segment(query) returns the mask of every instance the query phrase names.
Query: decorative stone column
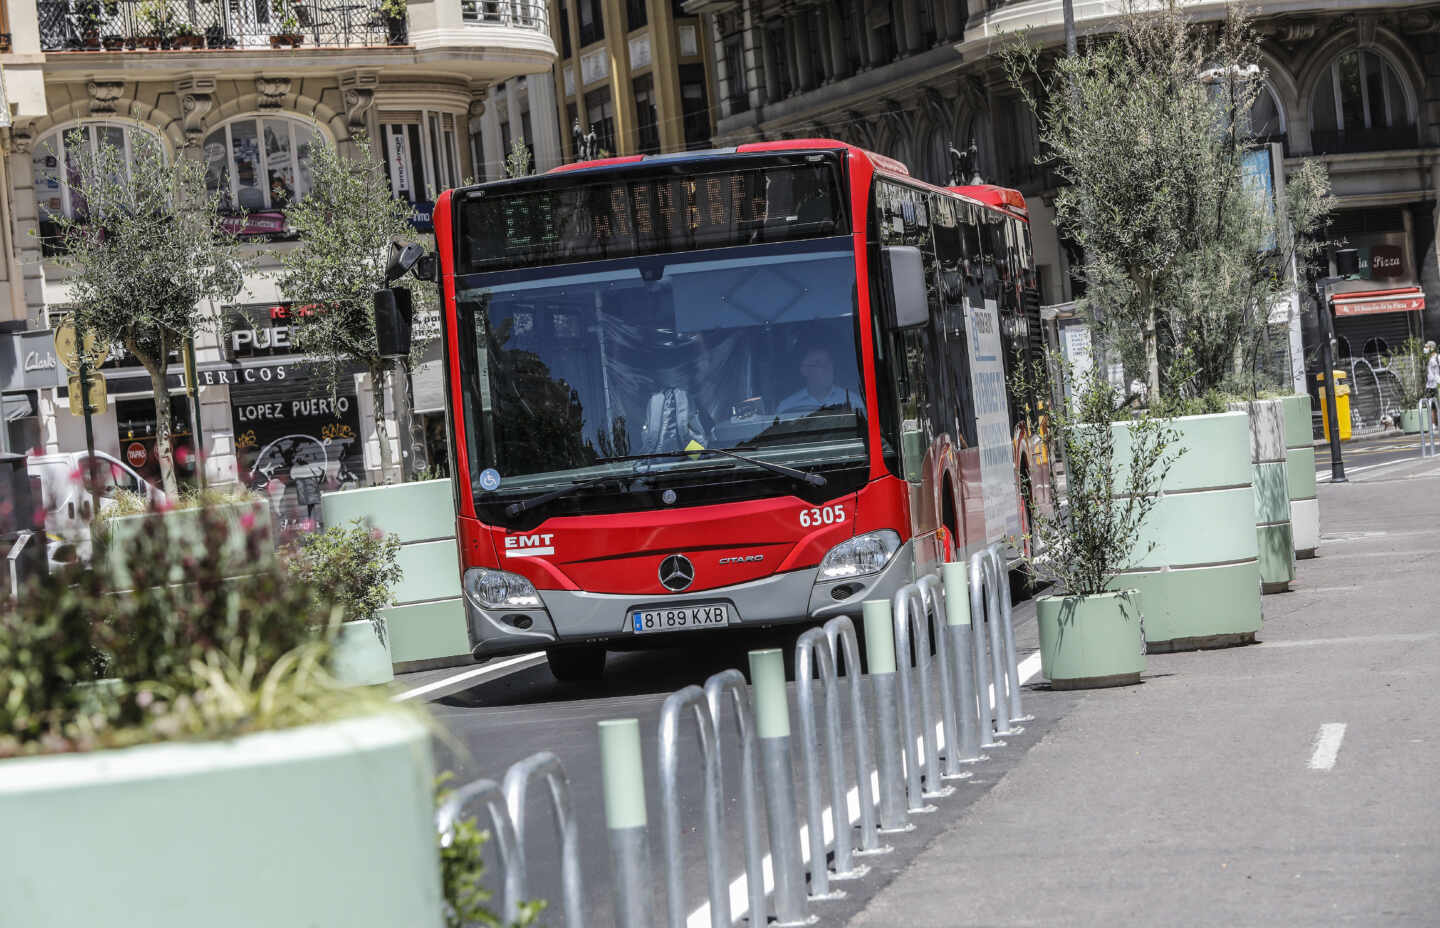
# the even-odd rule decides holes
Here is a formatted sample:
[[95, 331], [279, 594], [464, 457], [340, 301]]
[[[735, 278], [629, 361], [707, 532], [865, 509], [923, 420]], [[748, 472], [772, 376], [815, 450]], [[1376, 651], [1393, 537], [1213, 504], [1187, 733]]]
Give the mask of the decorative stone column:
[[501, 128], [492, 85], [481, 118], [481, 145], [484, 164], [474, 166], [477, 180], [496, 180], [504, 177], [505, 154], [503, 149]]
[[534, 141], [533, 149], [535, 173], [542, 173], [562, 163], [561, 139], [557, 116], [558, 111], [553, 71], [527, 76], [529, 110]]

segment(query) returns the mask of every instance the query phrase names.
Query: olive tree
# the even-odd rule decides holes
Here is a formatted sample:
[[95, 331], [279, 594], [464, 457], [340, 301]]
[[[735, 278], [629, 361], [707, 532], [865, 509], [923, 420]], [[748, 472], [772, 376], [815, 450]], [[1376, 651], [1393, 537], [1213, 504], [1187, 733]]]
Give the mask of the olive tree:
[[1333, 204], [1324, 165], [1311, 160], [1292, 172], [1275, 202], [1247, 174], [1246, 155], [1258, 147], [1248, 113], [1262, 89], [1258, 41], [1243, 13], [1233, 9], [1222, 24], [1189, 21], [1172, 2], [1131, 6], [1108, 33], [1086, 39], [1075, 56], [1057, 57], [1022, 36], [1001, 55], [1009, 78], [1036, 116], [1043, 158], [1062, 181], [1055, 199], [1057, 228], [1084, 251], [1076, 275], [1088, 285], [1080, 301], [1103, 338], [1146, 369], [1150, 395], [1179, 397], [1208, 393], [1253, 363], [1270, 308], [1294, 290], [1293, 268], [1324, 246], [1315, 237]]
[[142, 364], [151, 379], [156, 420], [156, 453], [164, 491], [173, 497], [177, 492], [172, 443], [172, 418], [166, 376], [167, 356], [200, 331], [213, 328], [217, 322], [204, 303], [234, 299], [243, 281], [243, 268], [237, 258], [234, 238], [225, 228], [217, 195], [206, 188], [204, 163], [183, 153], [171, 159], [158, 141], [143, 134], [133, 135], [128, 163], [122, 150], [107, 141], [94, 147], [78, 131], [65, 138], [66, 157], [73, 170], [72, 201], [77, 205], [71, 217], [60, 220], [60, 251], [55, 260], [74, 273], [69, 282], [77, 323], [102, 341], [122, 346]]
[[[374, 319], [374, 293], [384, 287], [392, 244], [415, 238], [410, 204], [393, 197], [380, 160], [372, 154], [372, 145], [363, 137], [355, 138], [353, 158], [336, 150], [317, 137], [311, 146], [311, 193], [287, 211], [287, 220], [300, 238], [294, 247], [276, 252], [281, 268], [277, 283], [282, 295], [297, 307], [291, 315], [293, 345], [327, 370], [333, 391], [341, 378], [357, 363], [368, 373], [372, 392], [374, 424], [379, 442], [382, 471], [391, 473], [393, 461], [385, 415], [385, 359], [380, 354]], [[422, 310], [429, 288], [415, 289], [417, 315]]]

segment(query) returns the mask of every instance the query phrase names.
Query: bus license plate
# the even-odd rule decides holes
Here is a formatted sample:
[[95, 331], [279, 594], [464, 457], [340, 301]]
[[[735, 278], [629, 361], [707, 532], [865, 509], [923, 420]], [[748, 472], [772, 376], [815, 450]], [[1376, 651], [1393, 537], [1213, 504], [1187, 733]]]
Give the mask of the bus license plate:
[[631, 611], [632, 630], [637, 634], [666, 632], [725, 626], [730, 622], [728, 607], [723, 604], [704, 604], [644, 611]]

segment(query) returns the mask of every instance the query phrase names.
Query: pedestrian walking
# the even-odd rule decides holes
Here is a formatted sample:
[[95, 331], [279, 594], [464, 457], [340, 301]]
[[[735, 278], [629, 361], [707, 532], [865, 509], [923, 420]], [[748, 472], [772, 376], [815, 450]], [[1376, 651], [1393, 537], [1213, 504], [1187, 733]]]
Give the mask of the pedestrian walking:
[[[1438, 353], [1435, 340], [1429, 340], [1425, 342], [1423, 350], [1427, 360], [1426, 373], [1426, 392], [1440, 404], [1440, 353]], [[1432, 405], [1432, 422], [1440, 414]]]

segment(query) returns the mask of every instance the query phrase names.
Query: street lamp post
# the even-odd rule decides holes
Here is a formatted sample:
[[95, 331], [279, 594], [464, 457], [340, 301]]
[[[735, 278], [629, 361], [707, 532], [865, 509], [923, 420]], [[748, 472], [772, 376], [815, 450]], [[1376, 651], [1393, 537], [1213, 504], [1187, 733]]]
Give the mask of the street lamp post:
[[1354, 249], [1338, 249], [1335, 254], [1335, 264], [1337, 276], [1316, 279], [1317, 310], [1321, 339], [1320, 351], [1323, 374], [1324, 406], [1331, 453], [1332, 483], [1348, 482], [1344, 469], [1338, 425], [1337, 396], [1338, 392], [1334, 368], [1333, 345], [1334, 337], [1330, 306], [1330, 287], [1358, 271], [1358, 252]]

